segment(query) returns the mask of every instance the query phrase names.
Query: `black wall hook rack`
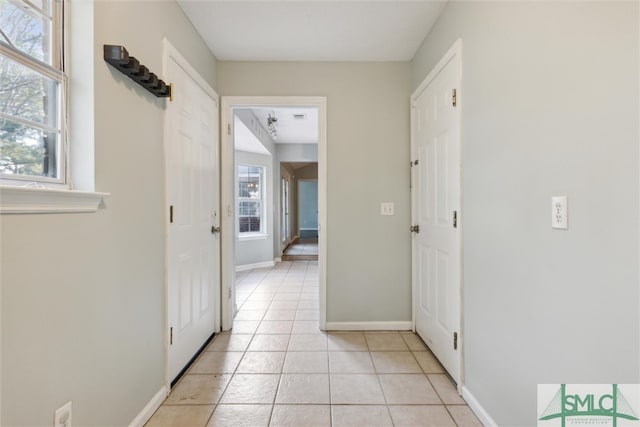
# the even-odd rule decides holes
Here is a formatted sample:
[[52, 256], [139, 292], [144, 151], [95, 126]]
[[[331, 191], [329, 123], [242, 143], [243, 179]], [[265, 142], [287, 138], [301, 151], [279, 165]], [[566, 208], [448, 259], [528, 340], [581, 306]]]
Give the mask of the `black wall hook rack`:
[[150, 72], [148, 68], [140, 64], [137, 59], [129, 54], [125, 47], [120, 45], [104, 45], [104, 60], [127, 76], [158, 97], [167, 97], [172, 98], [172, 86], [159, 79], [155, 74]]

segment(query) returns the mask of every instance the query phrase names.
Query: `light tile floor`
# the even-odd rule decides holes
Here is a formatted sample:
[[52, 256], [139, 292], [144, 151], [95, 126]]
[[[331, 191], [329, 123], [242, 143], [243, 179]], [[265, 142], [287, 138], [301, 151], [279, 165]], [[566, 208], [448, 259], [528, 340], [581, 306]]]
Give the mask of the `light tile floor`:
[[292, 245], [286, 250], [285, 255], [318, 255], [318, 242], [312, 243], [299, 242]]
[[281, 262], [272, 268], [251, 270], [239, 276], [238, 292], [245, 292], [231, 332], [217, 335], [149, 421], [146, 426], [183, 426], [187, 427], [240, 426], [477, 426], [481, 424], [458, 394], [441, 366], [418, 336], [410, 332], [321, 332], [318, 328], [318, 267], [315, 261]]

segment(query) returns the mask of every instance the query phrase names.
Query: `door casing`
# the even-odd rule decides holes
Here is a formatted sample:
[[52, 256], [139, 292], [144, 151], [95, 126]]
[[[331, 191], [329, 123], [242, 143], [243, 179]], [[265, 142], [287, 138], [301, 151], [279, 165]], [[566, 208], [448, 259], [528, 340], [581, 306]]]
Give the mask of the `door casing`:
[[[234, 169], [234, 145], [232, 132], [233, 114], [233, 108], [240, 107], [294, 107], [299, 106], [314, 107], [318, 109], [318, 124], [319, 128], [318, 155], [319, 253], [318, 257], [319, 269], [319, 296], [320, 314], [319, 325], [321, 330], [326, 329], [326, 265], [327, 207], [327, 135], [326, 120], [327, 114], [326, 107], [326, 97], [286, 96], [222, 96], [221, 101], [221, 176], [222, 264], [222, 276], [221, 285], [222, 291], [221, 306], [222, 320], [221, 325], [223, 331], [229, 331], [232, 326], [235, 307], [234, 283], [235, 279], [235, 244], [234, 219], [235, 212]], [[274, 176], [280, 176], [274, 172]]]

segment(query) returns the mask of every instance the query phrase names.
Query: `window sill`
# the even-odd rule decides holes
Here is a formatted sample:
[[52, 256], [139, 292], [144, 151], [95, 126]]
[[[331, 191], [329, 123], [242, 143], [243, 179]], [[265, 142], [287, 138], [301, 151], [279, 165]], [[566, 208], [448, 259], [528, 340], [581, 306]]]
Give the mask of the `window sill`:
[[110, 193], [104, 193], [88, 192], [68, 190], [5, 186], [0, 186], [0, 214], [54, 213], [89, 213], [96, 212], [106, 197], [109, 197]]
[[239, 235], [238, 238], [239, 241], [243, 241], [262, 240], [266, 240], [269, 236], [268, 234], [260, 233], [255, 233], [257, 234], [253, 234]]

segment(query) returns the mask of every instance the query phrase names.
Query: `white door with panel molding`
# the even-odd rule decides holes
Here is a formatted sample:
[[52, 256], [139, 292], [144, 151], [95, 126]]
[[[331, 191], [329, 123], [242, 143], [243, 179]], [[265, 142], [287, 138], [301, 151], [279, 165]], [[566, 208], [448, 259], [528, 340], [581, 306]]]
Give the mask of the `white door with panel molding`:
[[167, 201], [169, 213], [167, 260], [168, 290], [168, 380], [173, 380], [181, 371], [216, 329], [219, 313], [218, 309], [220, 288], [219, 187], [219, 143], [217, 99], [200, 86], [189, 73], [171, 55], [166, 62], [167, 81], [173, 83], [173, 101], [167, 103], [166, 117], [167, 121]]
[[414, 313], [416, 330], [455, 381], [460, 385], [461, 363], [461, 235], [460, 209], [461, 191], [461, 150], [460, 77], [461, 73], [460, 42], [457, 42], [428, 76], [412, 97], [412, 145], [413, 265]]

